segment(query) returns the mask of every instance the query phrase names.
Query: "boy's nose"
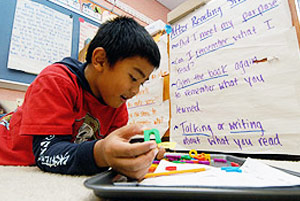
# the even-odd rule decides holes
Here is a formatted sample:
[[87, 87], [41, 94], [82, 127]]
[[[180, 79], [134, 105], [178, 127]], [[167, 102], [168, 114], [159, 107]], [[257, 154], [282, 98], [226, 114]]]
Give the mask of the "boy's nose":
[[139, 92], [139, 87], [141, 86], [133, 86], [131, 89], [131, 95], [132, 97], [138, 94]]

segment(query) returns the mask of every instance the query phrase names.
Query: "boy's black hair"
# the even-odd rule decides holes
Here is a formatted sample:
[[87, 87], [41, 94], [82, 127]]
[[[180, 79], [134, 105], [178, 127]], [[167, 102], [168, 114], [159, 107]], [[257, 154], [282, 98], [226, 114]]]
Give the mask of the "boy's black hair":
[[92, 40], [89, 45], [87, 53], [86, 58], [87, 63], [91, 63], [92, 54], [95, 48], [99, 47], [103, 47], [105, 49], [107, 58], [110, 65], [114, 65], [118, 61], [126, 58], [135, 56], [139, 56], [146, 59], [156, 68], [158, 68], [160, 63], [160, 53], [157, 45], [148, 32], [139, 24], [133, 19], [128, 17], [122, 16], [106, 22], [100, 25], [99, 29], [96, 35]]

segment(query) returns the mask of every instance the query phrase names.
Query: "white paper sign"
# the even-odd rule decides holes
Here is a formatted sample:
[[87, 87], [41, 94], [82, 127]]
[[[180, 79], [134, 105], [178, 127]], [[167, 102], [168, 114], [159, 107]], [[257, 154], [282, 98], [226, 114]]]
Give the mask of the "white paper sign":
[[214, 0], [174, 25], [170, 43], [171, 64], [170, 73], [171, 121], [170, 133], [171, 140], [177, 143], [176, 149], [195, 149], [207, 151], [234, 152], [251, 153], [300, 154], [298, 147], [300, 130], [299, 77], [299, 68], [300, 64], [299, 49], [295, 31], [291, 24], [290, 12], [287, 1], [271, 0], [254, 0], [236, 1]]
[[17, 2], [12, 33], [8, 61], [8, 68], [20, 70], [34, 74], [38, 74], [43, 68], [68, 56], [71, 56], [72, 38], [72, 33], [73, 21], [71, 17], [41, 4], [32, 1], [24, 0], [18, 0]]

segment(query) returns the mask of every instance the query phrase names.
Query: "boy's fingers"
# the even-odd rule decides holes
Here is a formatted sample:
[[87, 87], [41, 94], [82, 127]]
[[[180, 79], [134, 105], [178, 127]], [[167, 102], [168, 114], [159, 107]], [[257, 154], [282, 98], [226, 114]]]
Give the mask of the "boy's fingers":
[[157, 148], [157, 145], [155, 141], [147, 141], [145, 142], [139, 143], [135, 143], [131, 144], [126, 142], [122, 143], [118, 143], [118, 145], [114, 148], [115, 150], [111, 153], [115, 153], [113, 156], [123, 158], [121, 157], [128, 158], [136, 157], [138, 156], [146, 153], [155, 148]]
[[119, 129], [118, 130], [118, 135], [121, 137], [129, 140], [132, 136], [136, 135], [140, 135], [143, 134], [143, 130], [142, 126], [141, 126], [137, 124], [132, 124], [130, 125], [124, 126]]
[[164, 158], [164, 155], [166, 152], [165, 148], [161, 146], [160, 148], [159, 146], [159, 151], [156, 157], [159, 161], [160, 160]]
[[153, 160], [158, 151], [158, 149], [154, 149], [145, 154], [139, 155], [138, 157], [134, 158], [119, 158], [115, 161], [114, 165], [115, 167], [119, 167], [118, 171], [120, 171], [124, 173], [127, 172], [135, 172], [148, 170], [148, 169], [152, 163]]
[[117, 171], [127, 176], [128, 177], [139, 180], [142, 180], [144, 177], [148, 172], [148, 168], [143, 169], [138, 171], [125, 171], [127, 170]]

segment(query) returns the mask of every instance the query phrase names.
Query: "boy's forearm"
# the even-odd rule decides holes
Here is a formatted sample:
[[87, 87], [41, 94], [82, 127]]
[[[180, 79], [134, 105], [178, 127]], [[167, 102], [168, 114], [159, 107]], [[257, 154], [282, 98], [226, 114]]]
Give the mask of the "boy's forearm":
[[78, 144], [70, 143], [71, 136], [57, 136], [52, 135], [48, 136], [34, 136], [33, 143], [33, 149], [37, 166], [41, 169], [45, 171], [57, 173], [82, 175], [83, 174], [88, 175], [98, 173], [107, 169], [108, 168], [100, 168], [96, 165], [93, 154], [94, 146], [96, 141], [89, 141]]

